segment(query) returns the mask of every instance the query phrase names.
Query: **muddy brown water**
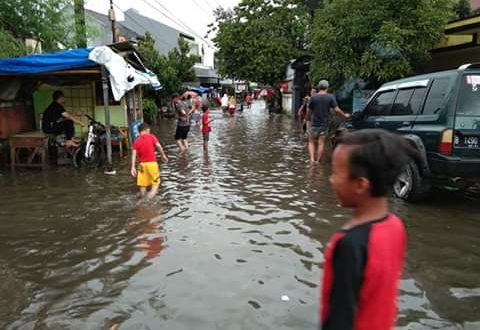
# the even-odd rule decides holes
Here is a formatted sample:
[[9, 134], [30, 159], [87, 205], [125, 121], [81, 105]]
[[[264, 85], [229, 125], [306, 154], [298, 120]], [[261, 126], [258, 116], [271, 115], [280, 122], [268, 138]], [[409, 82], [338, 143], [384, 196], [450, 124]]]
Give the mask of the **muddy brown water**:
[[[254, 108], [232, 119], [215, 112], [209, 154], [205, 154], [201, 147], [201, 134], [198, 128], [192, 128], [192, 149], [188, 155], [178, 156], [173, 139], [174, 121], [160, 123], [159, 134], [172, 161], [162, 167], [162, 185], [158, 199], [150, 205], [137, 205], [127, 160], [117, 164], [118, 175], [107, 177], [100, 171], [77, 171], [68, 167], [44, 171], [0, 172], [0, 329], [14, 330], [27, 329], [108, 329], [116, 326], [121, 329], [318, 329], [319, 289], [325, 244], [330, 236], [349, 216], [350, 212], [339, 207], [328, 183], [329, 165], [310, 167], [305, 161], [303, 142], [296, 127], [288, 117], [269, 116], [259, 103]], [[449, 193], [442, 193], [423, 205], [408, 205], [398, 200], [392, 200], [392, 209], [406, 220], [409, 237], [408, 260], [400, 289], [398, 329], [480, 329], [480, 203]]]

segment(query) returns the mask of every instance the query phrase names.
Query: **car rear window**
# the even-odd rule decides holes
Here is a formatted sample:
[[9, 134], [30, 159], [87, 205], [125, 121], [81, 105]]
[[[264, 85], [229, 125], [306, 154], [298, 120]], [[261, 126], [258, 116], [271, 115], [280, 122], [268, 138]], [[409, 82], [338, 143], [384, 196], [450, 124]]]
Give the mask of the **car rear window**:
[[480, 74], [468, 74], [463, 77], [462, 81], [457, 110], [457, 115], [474, 116], [480, 116]]

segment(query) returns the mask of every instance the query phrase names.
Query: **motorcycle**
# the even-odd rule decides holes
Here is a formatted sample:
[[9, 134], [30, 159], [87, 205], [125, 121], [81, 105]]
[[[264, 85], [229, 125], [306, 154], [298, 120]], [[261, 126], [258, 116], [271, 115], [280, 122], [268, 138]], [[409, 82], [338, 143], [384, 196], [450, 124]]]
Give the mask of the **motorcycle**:
[[73, 164], [75, 168], [93, 168], [102, 166], [105, 160], [105, 151], [102, 144], [102, 136], [106, 134], [106, 130], [105, 126], [88, 115], [84, 115], [89, 120], [87, 137], [81, 144], [73, 153]]

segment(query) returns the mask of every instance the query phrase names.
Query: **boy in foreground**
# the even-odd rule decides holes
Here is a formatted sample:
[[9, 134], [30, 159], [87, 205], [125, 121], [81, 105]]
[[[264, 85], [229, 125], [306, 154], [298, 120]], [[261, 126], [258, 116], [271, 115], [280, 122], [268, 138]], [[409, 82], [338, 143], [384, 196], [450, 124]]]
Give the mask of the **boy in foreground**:
[[[141, 124], [139, 127], [139, 136], [133, 144], [132, 157], [131, 175], [137, 178], [137, 184], [140, 189], [141, 197], [146, 196], [147, 188], [151, 186], [151, 189], [147, 195], [147, 199], [151, 199], [156, 196], [160, 183], [160, 172], [155, 153], [155, 148], [157, 148], [161, 155], [162, 160], [168, 164], [168, 160], [161, 145], [155, 135], [150, 133], [150, 127], [146, 124]], [[137, 173], [136, 165], [137, 153], [140, 162], [138, 171]]]
[[404, 138], [381, 130], [364, 130], [347, 134], [340, 138], [333, 155], [332, 166], [331, 184], [342, 207], [353, 209], [353, 218], [334, 234], [326, 248], [322, 290], [321, 313], [321, 329], [326, 330], [336, 329], [375, 330], [392, 330], [396, 321], [397, 307], [398, 284], [402, 271], [406, 247], [406, 232], [402, 220], [389, 212], [387, 196], [401, 171], [416, 155], [415, 151]]

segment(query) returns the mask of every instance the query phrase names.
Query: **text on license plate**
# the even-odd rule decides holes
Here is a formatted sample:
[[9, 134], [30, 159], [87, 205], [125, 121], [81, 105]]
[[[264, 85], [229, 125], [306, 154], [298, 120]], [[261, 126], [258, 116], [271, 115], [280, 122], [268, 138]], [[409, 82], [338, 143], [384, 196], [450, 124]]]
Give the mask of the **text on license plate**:
[[480, 143], [480, 141], [479, 137], [471, 136], [464, 136], [460, 137], [456, 136], [455, 139], [455, 145], [459, 147], [470, 148], [480, 148], [479, 141]]

